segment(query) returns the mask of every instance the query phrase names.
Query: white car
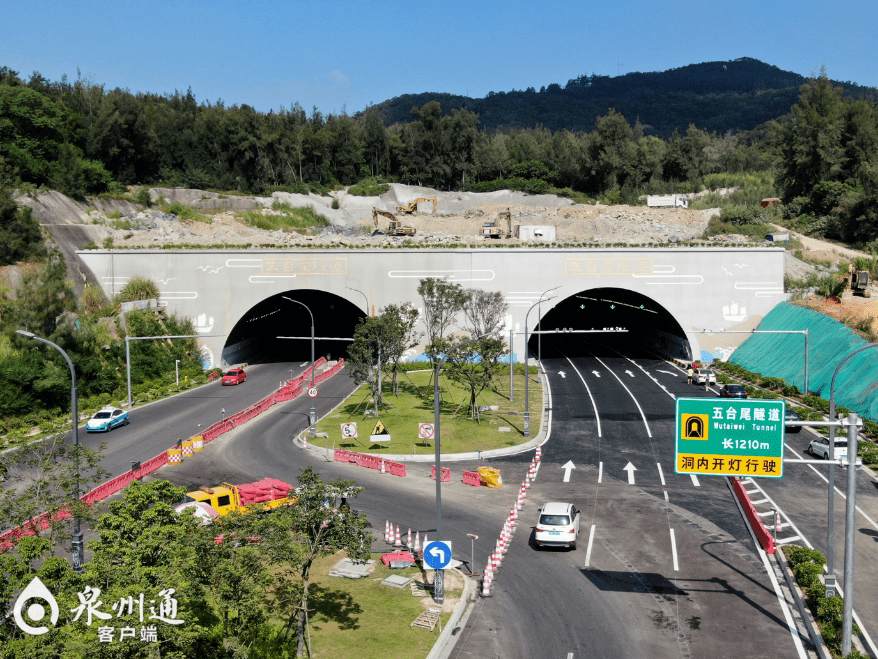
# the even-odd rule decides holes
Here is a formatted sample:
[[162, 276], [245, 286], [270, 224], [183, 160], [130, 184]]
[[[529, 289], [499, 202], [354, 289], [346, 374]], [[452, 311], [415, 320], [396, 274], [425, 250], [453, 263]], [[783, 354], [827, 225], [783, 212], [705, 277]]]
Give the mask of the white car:
[[716, 384], [717, 381], [715, 373], [711, 370], [702, 368], [703, 369], [695, 369], [694, 374], [694, 382], [697, 384], [705, 384], [705, 382], [712, 384]]
[[548, 502], [541, 507], [539, 520], [535, 530], [534, 540], [537, 547], [549, 546], [556, 547], [568, 547], [575, 550], [580, 526], [580, 512], [572, 504], [559, 502]]
[[[829, 459], [829, 441], [828, 437], [820, 437], [810, 441], [807, 452], [816, 457], [824, 459]], [[843, 437], [836, 437], [834, 448], [836, 460], [846, 459], [847, 455], [848, 445], [847, 439]]]
[[86, 423], [86, 432], [108, 432], [114, 428], [129, 424], [129, 417], [127, 412], [119, 408], [111, 406], [105, 406], [92, 416]]

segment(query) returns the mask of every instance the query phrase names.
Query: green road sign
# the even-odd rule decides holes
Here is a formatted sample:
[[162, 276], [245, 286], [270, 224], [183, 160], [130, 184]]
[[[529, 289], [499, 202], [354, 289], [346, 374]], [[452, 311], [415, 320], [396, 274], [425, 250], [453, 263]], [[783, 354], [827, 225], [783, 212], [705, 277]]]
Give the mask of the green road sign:
[[697, 398], [676, 398], [676, 450], [675, 469], [676, 473], [725, 476], [741, 476], [782, 478], [783, 469], [785, 402], [780, 400]]

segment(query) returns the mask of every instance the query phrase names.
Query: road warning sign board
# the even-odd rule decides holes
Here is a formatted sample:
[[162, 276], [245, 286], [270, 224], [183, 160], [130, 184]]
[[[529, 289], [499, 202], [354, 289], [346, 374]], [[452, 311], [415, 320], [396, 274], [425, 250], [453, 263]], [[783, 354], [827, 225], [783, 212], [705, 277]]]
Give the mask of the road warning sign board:
[[433, 423], [419, 423], [419, 438], [425, 440], [429, 439], [433, 439], [435, 434], [435, 427]]
[[783, 474], [784, 428], [785, 406], [784, 400], [738, 399], [678, 398], [676, 402], [676, 451], [675, 472], [705, 475], [781, 478]]
[[356, 422], [349, 422], [340, 424], [342, 437], [346, 439], [356, 438], [358, 437], [357, 424]]
[[373, 442], [390, 442], [391, 438], [390, 433], [385, 426], [382, 421], [378, 420], [370, 436], [370, 440]]

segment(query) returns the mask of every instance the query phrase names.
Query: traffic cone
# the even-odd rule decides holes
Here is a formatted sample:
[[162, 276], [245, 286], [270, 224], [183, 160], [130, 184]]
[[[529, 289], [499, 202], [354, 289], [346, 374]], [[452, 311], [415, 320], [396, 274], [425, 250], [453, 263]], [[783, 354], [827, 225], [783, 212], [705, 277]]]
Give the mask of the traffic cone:
[[400, 532], [398, 525], [396, 527], [395, 539], [394, 546], [398, 547], [402, 546], [402, 542]]
[[415, 553], [420, 553], [421, 551], [421, 547], [420, 543], [419, 532], [416, 532], [415, 542], [414, 545], [414, 549]]
[[428, 537], [426, 533], [425, 534], [422, 547], [423, 548], [425, 548], [428, 543]]
[[408, 531], [406, 545], [407, 548], [412, 548], [413, 546], [412, 541], [411, 530], [409, 527]]
[[388, 519], [386, 522], [384, 538], [385, 538], [385, 542], [390, 542], [389, 537], [390, 539], [391, 528], [391, 526]]
[[482, 594], [481, 592], [482, 597], [491, 597], [490, 588], [490, 582], [486, 577], [482, 583]]

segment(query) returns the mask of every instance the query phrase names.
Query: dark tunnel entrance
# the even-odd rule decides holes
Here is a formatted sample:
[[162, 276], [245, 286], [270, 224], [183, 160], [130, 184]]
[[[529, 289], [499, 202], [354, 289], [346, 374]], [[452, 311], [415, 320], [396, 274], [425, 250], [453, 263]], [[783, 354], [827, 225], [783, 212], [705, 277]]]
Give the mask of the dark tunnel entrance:
[[[223, 351], [223, 364], [252, 363], [305, 362], [311, 359], [311, 318], [305, 305], [314, 316], [315, 360], [329, 355], [328, 360], [346, 356], [350, 341], [338, 340], [352, 337], [356, 326], [365, 313], [354, 304], [334, 294], [312, 289], [290, 290], [267, 298], [255, 305], [239, 320], [230, 334]], [[278, 340], [279, 336], [303, 338]]]
[[663, 307], [650, 298], [639, 293], [619, 288], [600, 288], [586, 290], [558, 302], [545, 314], [535, 330], [539, 331], [570, 330], [597, 330], [593, 333], [566, 333], [562, 331], [556, 334], [534, 335], [529, 338], [528, 345], [531, 356], [558, 357], [562, 352], [568, 356], [591, 354], [601, 355], [619, 352], [631, 357], [674, 357], [685, 360], [691, 358], [691, 348], [682, 328], [673, 316]]

